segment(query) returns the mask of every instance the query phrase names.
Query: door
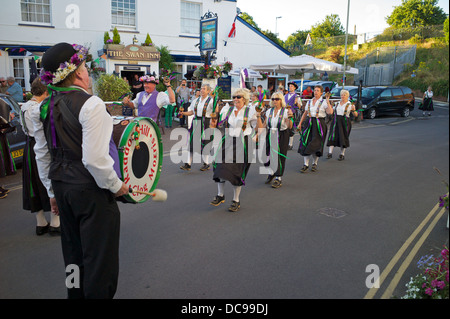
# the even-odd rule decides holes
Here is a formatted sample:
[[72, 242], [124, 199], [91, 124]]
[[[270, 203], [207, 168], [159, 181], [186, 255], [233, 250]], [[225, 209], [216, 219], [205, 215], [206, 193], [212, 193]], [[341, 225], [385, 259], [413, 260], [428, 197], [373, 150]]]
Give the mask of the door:
[[385, 88], [381, 93], [379, 97], [378, 103], [378, 111], [383, 112], [389, 111], [391, 110], [392, 98], [392, 93], [390, 88]]
[[400, 110], [404, 107], [404, 99], [402, 90], [399, 88], [392, 88], [393, 101], [394, 101], [392, 108], [399, 111]]

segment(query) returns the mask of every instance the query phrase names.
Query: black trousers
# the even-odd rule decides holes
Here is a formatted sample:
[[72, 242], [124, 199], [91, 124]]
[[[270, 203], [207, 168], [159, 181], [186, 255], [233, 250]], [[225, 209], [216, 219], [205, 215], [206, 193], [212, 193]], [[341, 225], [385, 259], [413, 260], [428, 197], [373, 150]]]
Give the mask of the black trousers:
[[119, 268], [119, 246], [120, 224], [120, 213], [113, 194], [109, 190], [100, 189], [96, 184], [71, 184], [53, 180], [52, 184], [60, 214], [62, 251], [66, 268], [69, 264], [79, 266], [80, 278], [80, 288], [68, 288], [68, 298], [91, 298], [102, 299], [113, 298], [117, 288]]

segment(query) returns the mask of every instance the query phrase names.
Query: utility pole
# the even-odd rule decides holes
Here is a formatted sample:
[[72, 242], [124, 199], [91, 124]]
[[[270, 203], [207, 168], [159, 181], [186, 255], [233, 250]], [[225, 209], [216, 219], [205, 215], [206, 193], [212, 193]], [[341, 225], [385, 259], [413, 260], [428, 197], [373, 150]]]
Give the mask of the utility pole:
[[343, 89], [345, 88], [346, 78], [346, 71], [347, 53], [348, 34], [349, 15], [350, 1], [351, 0], [348, 0], [347, 17], [346, 30], [345, 43], [345, 47], [344, 64], [343, 81], [342, 85]]

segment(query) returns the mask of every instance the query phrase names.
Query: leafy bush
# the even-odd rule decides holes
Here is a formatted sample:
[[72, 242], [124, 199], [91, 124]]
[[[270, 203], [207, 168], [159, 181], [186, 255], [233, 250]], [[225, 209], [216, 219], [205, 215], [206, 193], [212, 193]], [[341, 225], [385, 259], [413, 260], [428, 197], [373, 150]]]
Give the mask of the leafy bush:
[[113, 30], [113, 44], [120, 44], [120, 35], [116, 27]]
[[112, 40], [110, 38], [109, 32], [106, 31], [104, 34], [104, 44], [110, 43], [109, 42], [108, 40]]
[[130, 92], [130, 88], [127, 82], [121, 78], [116, 76], [112, 74], [103, 74], [99, 76], [99, 77], [96, 83], [96, 90], [99, 97], [104, 101], [116, 101], [124, 94]]

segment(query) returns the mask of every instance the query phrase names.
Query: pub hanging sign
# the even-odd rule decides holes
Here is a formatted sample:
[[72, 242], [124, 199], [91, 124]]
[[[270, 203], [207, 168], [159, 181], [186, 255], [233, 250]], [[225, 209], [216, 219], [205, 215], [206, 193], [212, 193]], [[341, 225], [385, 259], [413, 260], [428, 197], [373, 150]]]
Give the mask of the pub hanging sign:
[[218, 18], [216, 14], [209, 11], [200, 19], [200, 51], [213, 51], [217, 49], [217, 40]]
[[108, 59], [125, 60], [142, 61], [160, 61], [160, 54], [158, 50], [152, 46], [146, 47], [135, 45], [132, 44], [122, 48], [119, 48], [110, 46], [106, 47]]

